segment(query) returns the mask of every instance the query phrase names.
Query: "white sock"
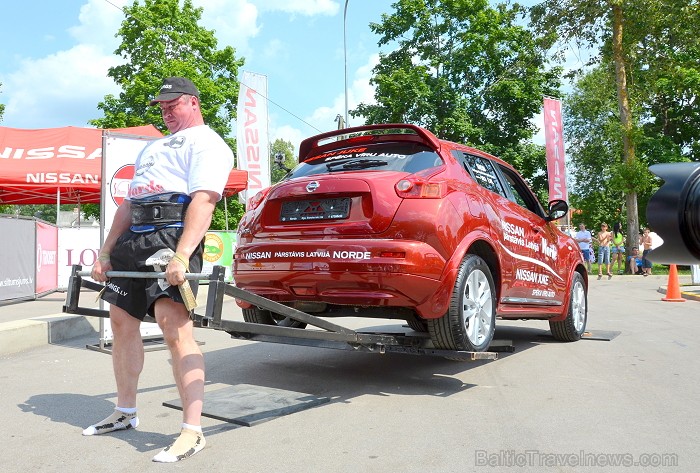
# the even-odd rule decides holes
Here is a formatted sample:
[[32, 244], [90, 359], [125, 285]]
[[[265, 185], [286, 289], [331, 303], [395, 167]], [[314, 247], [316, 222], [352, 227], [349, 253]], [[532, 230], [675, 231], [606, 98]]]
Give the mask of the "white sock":
[[120, 411], [126, 414], [134, 414], [137, 412], [137, 408], [128, 408], [116, 407], [115, 409]]
[[183, 428], [198, 432], [198, 433], [202, 433], [202, 429], [201, 426], [196, 426], [185, 423], [182, 424], [182, 428]]

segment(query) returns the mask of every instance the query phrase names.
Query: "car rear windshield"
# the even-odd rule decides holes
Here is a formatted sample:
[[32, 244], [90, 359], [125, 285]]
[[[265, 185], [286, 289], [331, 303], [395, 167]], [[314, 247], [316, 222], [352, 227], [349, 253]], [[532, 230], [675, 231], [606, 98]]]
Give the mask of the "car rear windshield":
[[298, 165], [287, 175], [285, 179], [295, 178], [304, 176], [353, 171], [401, 171], [411, 174], [430, 168], [442, 165], [443, 161], [441, 157], [427, 146], [416, 143], [383, 143], [379, 144], [344, 148], [330, 151], [308, 159]]

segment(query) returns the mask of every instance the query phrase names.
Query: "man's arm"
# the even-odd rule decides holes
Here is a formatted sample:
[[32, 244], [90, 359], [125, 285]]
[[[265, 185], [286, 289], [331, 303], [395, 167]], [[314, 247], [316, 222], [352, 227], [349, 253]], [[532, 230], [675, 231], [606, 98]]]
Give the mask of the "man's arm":
[[113, 249], [117, 239], [131, 227], [131, 219], [130, 200], [124, 200], [122, 204], [118, 208], [113, 221], [112, 225], [103, 245], [100, 252], [111, 253], [112, 249]]
[[107, 237], [99, 252], [99, 256], [92, 269], [92, 278], [103, 283], [107, 279], [105, 273], [113, 268], [112, 267], [109, 256], [116, 243], [117, 239], [125, 232], [127, 231], [131, 224], [130, 200], [124, 200], [117, 210], [111, 227]]

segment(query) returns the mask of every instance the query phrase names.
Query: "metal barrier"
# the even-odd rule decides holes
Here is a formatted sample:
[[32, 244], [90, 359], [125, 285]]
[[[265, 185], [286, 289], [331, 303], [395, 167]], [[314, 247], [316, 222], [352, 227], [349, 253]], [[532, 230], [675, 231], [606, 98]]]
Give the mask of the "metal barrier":
[[[209, 287], [208, 295], [204, 314], [193, 313], [194, 327], [224, 331], [236, 338], [257, 341], [375, 353], [396, 353], [435, 356], [464, 361], [493, 360], [498, 359], [498, 353], [492, 351], [482, 352], [443, 350], [433, 348], [429, 337], [408, 333], [396, 333], [356, 331], [241, 289], [224, 281], [225, 269], [221, 266], [214, 266], [212, 274], [194, 273], [186, 273], [185, 277], [189, 280], [207, 280]], [[261, 308], [306, 324], [317, 329], [286, 327], [231, 320], [222, 318], [224, 295], [239, 299]], [[83, 271], [81, 266], [74, 264], [63, 311], [67, 313], [101, 317], [109, 317], [108, 311], [104, 310], [79, 307], [80, 289], [84, 287], [98, 291], [103, 289], [103, 285], [82, 278], [90, 276], [90, 271]], [[110, 277], [145, 278], [161, 279], [165, 277], [163, 272], [145, 273], [138, 272], [110, 271], [105, 274]]]

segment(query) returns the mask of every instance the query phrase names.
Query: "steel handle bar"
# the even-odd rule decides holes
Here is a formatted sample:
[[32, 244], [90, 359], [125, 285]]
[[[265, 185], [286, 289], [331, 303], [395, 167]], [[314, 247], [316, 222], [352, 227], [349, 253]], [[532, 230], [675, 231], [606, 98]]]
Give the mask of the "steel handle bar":
[[[114, 277], [121, 278], [148, 279], [166, 279], [165, 272], [149, 272], [127, 271], [108, 271], [104, 274], [110, 278]], [[198, 280], [209, 279], [212, 274], [206, 273], [185, 273], [185, 280]], [[83, 277], [91, 277], [91, 271], [78, 271], [76, 275]]]

